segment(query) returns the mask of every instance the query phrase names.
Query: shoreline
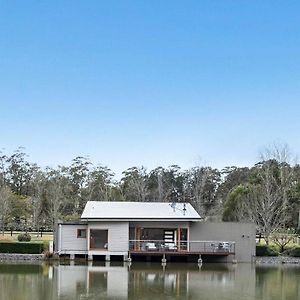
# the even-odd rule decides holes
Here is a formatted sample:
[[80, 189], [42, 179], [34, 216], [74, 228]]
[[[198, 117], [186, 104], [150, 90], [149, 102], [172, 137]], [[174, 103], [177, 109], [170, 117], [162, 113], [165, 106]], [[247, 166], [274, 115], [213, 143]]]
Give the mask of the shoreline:
[[0, 253], [0, 261], [40, 261], [45, 260], [45, 258], [44, 254], [23, 254], [5, 253]]
[[[254, 264], [259, 265], [280, 265], [284, 264], [295, 265], [300, 265], [300, 257], [278, 256], [257, 256], [259, 257], [254, 257], [253, 262]], [[24, 254], [4, 253], [0, 253], [0, 262], [3, 261], [47, 261], [56, 260], [58, 259], [49, 258], [47, 259], [44, 254]]]
[[256, 257], [254, 258], [254, 262], [258, 265], [274, 265], [287, 264], [291, 264], [295, 265], [300, 264], [300, 257], [281, 256], [263, 256], [259, 257]]

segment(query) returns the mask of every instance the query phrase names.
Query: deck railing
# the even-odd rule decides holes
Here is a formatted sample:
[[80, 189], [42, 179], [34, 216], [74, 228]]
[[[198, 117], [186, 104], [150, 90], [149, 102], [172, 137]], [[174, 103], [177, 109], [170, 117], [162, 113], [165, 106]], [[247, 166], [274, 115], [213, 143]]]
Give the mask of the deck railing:
[[129, 240], [129, 250], [137, 252], [192, 252], [207, 253], [235, 253], [235, 242], [229, 241], [190, 241], [170, 242], [162, 240]]

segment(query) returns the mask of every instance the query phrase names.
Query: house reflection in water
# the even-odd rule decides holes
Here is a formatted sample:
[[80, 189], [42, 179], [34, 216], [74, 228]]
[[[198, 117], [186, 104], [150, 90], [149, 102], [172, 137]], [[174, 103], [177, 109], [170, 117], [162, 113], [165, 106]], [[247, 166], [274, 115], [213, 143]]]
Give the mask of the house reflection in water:
[[203, 265], [200, 270], [196, 265], [168, 264], [165, 271], [160, 264], [134, 264], [130, 267], [126, 264], [111, 265], [108, 263], [102, 265], [60, 265], [55, 267], [56, 276], [58, 285], [58, 295], [60, 299], [165, 299], [169, 297], [173, 299], [199, 299], [199, 295], [208, 298], [213, 295], [213, 299], [220, 299], [238, 294], [255, 296], [255, 268], [249, 267], [249, 265]]
[[194, 264], [189, 265], [173, 264], [168, 264], [166, 270], [163, 271], [161, 267], [150, 265], [148, 269], [145, 265], [136, 265], [134, 264], [130, 272], [129, 279], [130, 283], [129, 294], [129, 299], [151, 299], [147, 295], [155, 296], [155, 299], [203, 299], [231, 299], [235, 299], [234, 295], [238, 294], [243, 295], [255, 295], [255, 267], [248, 264], [233, 265], [213, 264], [203, 265], [201, 269], [197, 268]]
[[82, 265], [60, 265], [55, 268], [57, 273], [58, 287], [58, 294], [59, 298], [70, 299], [83, 297], [95, 297], [105, 299], [127, 299], [128, 293], [128, 269], [126, 265], [116, 266], [109, 266], [109, 262], [102, 266]]

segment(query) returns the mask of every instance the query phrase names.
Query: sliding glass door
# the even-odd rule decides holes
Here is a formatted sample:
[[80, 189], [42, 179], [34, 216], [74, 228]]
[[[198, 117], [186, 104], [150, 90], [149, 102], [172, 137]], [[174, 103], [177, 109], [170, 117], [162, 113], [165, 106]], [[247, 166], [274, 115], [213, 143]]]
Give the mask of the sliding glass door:
[[108, 230], [91, 229], [90, 232], [90, 249], [105, 250], [109, 249], [108, 248]]

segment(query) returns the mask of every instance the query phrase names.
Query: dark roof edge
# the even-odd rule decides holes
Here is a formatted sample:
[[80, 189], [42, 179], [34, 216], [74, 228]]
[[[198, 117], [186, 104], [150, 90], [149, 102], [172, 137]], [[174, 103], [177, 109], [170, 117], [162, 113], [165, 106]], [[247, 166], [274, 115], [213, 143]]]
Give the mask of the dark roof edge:
[[76, 220], [74, 221], [60, 221], [59, 220], [58, 225], [87, 225], [87, 221], [83, 220]]

